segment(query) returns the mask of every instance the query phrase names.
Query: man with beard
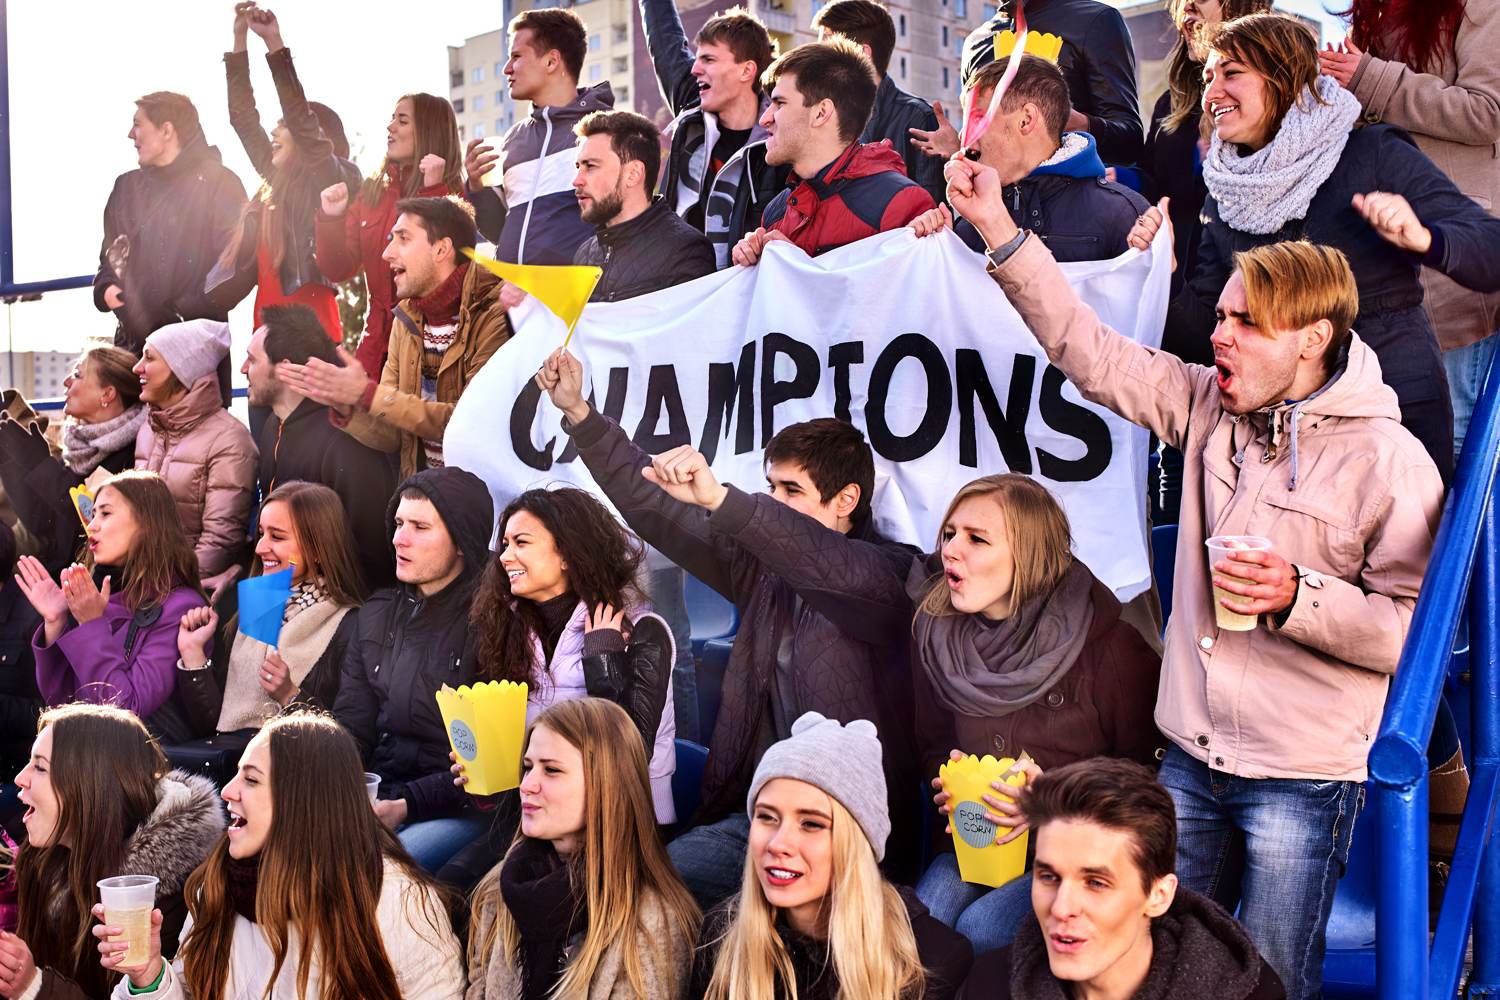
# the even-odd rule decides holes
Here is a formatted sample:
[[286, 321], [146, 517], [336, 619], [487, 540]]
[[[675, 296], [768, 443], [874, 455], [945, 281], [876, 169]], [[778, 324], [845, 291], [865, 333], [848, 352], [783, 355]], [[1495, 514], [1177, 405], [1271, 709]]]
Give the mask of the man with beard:
[[661, 158], [659, 131], [647, 118], [629, 111], [591, 113], [574, 128], [580, 139], [572, 185], [583, 220], [597, 229], [578, 249], [574, 263], [601, 267], [604, 273], [590, 301], [616, 301], [642, 295], [713, 273], [716, 261], [709, 239], [678, 216], [664, 198], [654, 194]]

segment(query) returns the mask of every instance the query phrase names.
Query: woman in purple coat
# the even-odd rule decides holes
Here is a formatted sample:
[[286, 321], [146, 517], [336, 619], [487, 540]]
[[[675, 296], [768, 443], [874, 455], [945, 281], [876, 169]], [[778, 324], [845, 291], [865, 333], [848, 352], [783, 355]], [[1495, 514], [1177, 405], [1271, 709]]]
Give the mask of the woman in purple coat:
[[99, 488], [87, 532], [90, 566], [70, 565], [55, 582], [36, 558], [24, 557], [17, 564], [17, 583], [43, 620], [32, 639], [39, 690], [49, 706], [75, 701], [116, 704], [145, 719], [158, 735], [173, 739], [174, 694], [178, 623], [185, 611], [206, 603], [199, 586], [196, 557], [182, 530], [171, 494], [158, 474], [136, 470], [116, 475]]

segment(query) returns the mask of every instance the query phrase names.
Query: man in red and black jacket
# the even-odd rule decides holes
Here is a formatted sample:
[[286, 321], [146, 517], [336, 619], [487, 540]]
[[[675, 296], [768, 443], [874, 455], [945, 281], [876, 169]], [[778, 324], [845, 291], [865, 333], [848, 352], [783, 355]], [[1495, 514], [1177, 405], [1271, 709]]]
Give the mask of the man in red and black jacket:
[[768, 132], [766, 163], [791, 165], [793, 186], [779, 194], [765, 209], [761, 227], [738, 243], [731, 258], [736, 265], [755, 265], [767, 241], [785, 239], [813, 256], [878, 233], [903, 226], [936, 205], [929, 193], [906, 176], [903, 158], [886, 142], [863, 144], [857, 141], [874, 105], [878, 82], [873, 66], [860, 49], [844, 39], [800, 46], [775, 61], [766, 71], [765, 82], [773, 96], [759, 124]]

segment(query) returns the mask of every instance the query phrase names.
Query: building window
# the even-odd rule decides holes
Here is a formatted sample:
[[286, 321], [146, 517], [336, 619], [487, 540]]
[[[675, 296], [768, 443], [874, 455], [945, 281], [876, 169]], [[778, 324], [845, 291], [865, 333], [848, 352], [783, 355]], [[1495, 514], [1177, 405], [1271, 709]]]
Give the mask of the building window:
[[509, 123], [507, 118], [500, 118], [495, 120], [495, 134], [503, 134], [508, 127]]
[[628, 27], [624, 25], [615, 25], [613, 28], [613, 42], [616, 44], [625, 44], [628, 40]]
[[953, 0], [954, 16], [962, 18], [967, 16], [967, 0]]
[[905, 37], [907, 33], [907, 23], [905, 13], [897, 15], [899, 16], [899, 33], [901, 37]]
[[942, 43], [942, 47], [945, 49], [950, 45], [950, 35], [948, 26], [944, 25], [941, 29]]
[[460, 97], [452, 100], [453, 110], [457, 113], [463, 113], [465, 109], [465, 100]]
[[942, 86], [945, 91], [950, 87], [950, 69], [945, 65], [942, 70]]
[[626, 57], [617, 57], [612, 60], [612, 75], [622, 76], [628, 72], [628, 61]]
[[602, 37], [598, 34], [591, 34], [588, 39], [588, 47], [590, 51], [598, 51], [602, 45]]
[[472, 126], [472, 130], [471, 139], [483, 139], [485, 136], [484, 128], [482, 124], [477, 123]]
[[907, 78], [907, 57], [903, 55], [900, 59], [900, 75], [903, 80]]
[[982, 8], [983, 15], [982, 20], [987, 21], [996, 16], [997, 12], [997, 7], [993, 4], [985, 3]]
[[493, 97], [494, 106], [498, 108], [503, 105], [505, 99], [503, 90], [495, 90]]
[[464, 86], [464, 74], [461, 68], [450, 72], [450, 88], [458, 88]]
[[484, 102], [484, 98], [482, 94], [477, 94], [472, 97], [470, 108], [475, 111], [479, 111], [483, 110], [485, 106]]
[[458, 137], [462, 143], [465, 139], [466, 127], [462, 125], [458, 125]]
[[597, 83], [603, 78], [603, 67], [598, 64], [594, 64], [589, 69], [589, 79], [591, 83]]
[[471, 72], [471, 82], [475, 84], [481, 83], [484, 79], [484, 69], [482, 66], [473, 68]]
[[504, 62], [498, 61], [494, 63], [493, 73], [495, 78], [499, 78], [503, 76], [504, 68]]
[[630, 100], [630, 89], [628, 85], [622, 85], [616, 90], [617, 106], [623, 106], [629, 104]]

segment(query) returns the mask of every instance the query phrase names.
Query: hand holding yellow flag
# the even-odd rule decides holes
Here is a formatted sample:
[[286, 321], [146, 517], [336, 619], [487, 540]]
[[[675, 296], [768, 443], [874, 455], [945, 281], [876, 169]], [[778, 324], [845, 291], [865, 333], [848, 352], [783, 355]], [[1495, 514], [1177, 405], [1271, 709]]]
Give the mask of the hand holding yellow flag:
[[534, 296], [565, 323], [568, 333], [563, 346], [567, 346], [583, 309], [602, 275], [602, 269], [596, 266], [551, 266], [511, 264], [480, 256], [471, 249], [464, 249], [465, 253], [476, 263], [497, 276]]

